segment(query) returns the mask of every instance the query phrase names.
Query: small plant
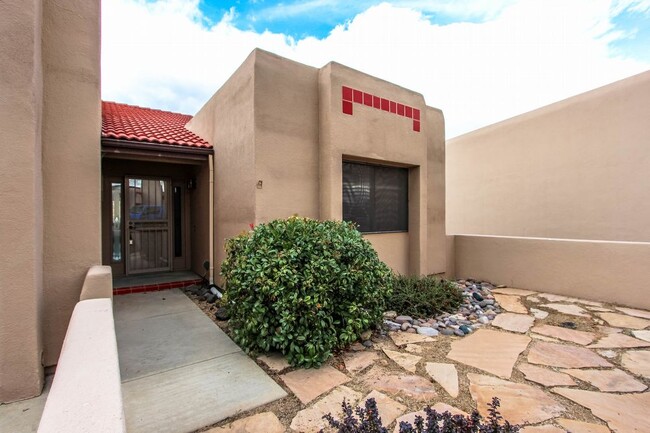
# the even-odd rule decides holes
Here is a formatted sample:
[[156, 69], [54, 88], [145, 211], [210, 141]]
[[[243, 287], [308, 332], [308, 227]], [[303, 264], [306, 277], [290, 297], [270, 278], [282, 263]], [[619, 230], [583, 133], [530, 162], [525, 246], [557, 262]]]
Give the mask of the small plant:
[[228, 241], [226, 245], [227, 256], [220, 270], [226, 281], [231, 327], [235, 341], [248, 352], [282, 351], [293, 366], [316, 367], [328, 358], [335, 349], [343, 347], [357, 340], [360, 334], [380, 321], [385, 307], [385, 300], [391, 289], [392, 277], [390, 269], [379, 260], [373, 248], [350, 223], [331, 221], [319, 221], [297, 217], [257, 225], [254, 229]]
[[456, 287], [453, 283], [435, 276], [428, 276], [422, 277], [397, 275], [393, 285], [393, 291], [388, 303], [391, 309], [395, 310], [401, 314], [409, 315], [417, 317], [430, 317], [436, 314], [446, 311], [455, 311], [463, 301], [462, 291]]
[[[488, 405], [488, 418], [484, 421], [476, 409], [467, 417], [460, 415], [452, 415], [447, 411], [441, 414], [429, 407], [425, 408], [426, 419], [417, 415], [413, 425], [407, 422], [399, 422], [399, 433], [519, 433], [519, 426], [510, 424], [507, 420], [501, 425], [502, 417], [498, 410], [500, 403], [498, 398], [494, 397]], [[337, 433], [388, 433], [388, 429], [383, 425], [378, 413], [376, 401], [372, 398], [365, 401], [365, 409], [358, 406], [354, 409], [344, 400], [342, 404], [343, 417], [341, 421], [336, 420], [330, 413], [322, 417], [327, 420], [331, 427], [335, 428]]]

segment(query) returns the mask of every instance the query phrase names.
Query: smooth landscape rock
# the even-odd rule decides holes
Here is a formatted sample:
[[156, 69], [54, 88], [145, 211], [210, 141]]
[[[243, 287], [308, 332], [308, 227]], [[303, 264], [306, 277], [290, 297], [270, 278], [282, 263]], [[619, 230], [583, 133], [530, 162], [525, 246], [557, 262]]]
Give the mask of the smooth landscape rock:
[[379, 391], [373, 390], [365, 397], [361, 401], [358, 405], [365, 407], [365, 403], [369, 398], [374, 398], [377, 404], [378, 413], [384, 426], [390, 425], [393, 421], [407, 410], [406, 406], [392, 399]]
[[481, 329], [463, 339], [455, 341], [451, 344], [451, 349], [446, 358], [472, 366], [504, 378], [510, 378], [514, 364], [519, 356], [527, 347], [531, 339], [526, 336], [491, 330]]
[[261, 361], [272, 371], [278, 373], [290, 367], [290, 365], [285, 356], [280, 353], [271, 353], [259, 356], [257, 359]]
[[619, 327], [633, 329], [637, 329], [641, 330], [650, 326], [650, 320], [642, 318], [633, 317], [623, 314], [602, 312], [604, 313], [595, 313], [604, 320], [610, 325], [614, 327]]
[[423, 358], [418, 356], [397, 351], [389, 350], [384, 347], [383, 351], [390, 359], [401, 367], [410, 372], [413, 373], [416, 371], [416, 366], [418, 362]]
[[540, 334], [575, 343], [582, 345], [587, 345], [596, 339], [596, 335], [592, 333], [583, 331], [579, 331], [551, 325], [539, 325], [532, 328], [531, 331]]
[[413, 318], [411, 316], [401, 315], [394, 318], [393, 321], [400, 324], [413, 322]]
[[522, 314], [508, 313], [501, 313], [492, 321], [492, 325], [512, 332], [525, 333], [530, 329], [534, 322], [534, 318], [530, 316]]
[[617, 353], [613, 350], [597, 350], [597, 353], [604, 357], [609, 359], [613, 359], [617, 357]]
[[303, 404], [307, 404], [319, 396], [340, 385], [351, 380], [346, 375], [329, 366], [323, 366], [317, 369], [301, 369], [290, 372], [280, 376], [285, 384]]
[[[291, 422], [290, 428], [295, 431], [303, 433], [315, 433], [330, 425], [323, 417], [326, 414], [331, 413], [334, 418], [340, 419], [342, 411], [342, 402], [344, 399], [353, 406], [358, 402], [362, 395], [358, 392], [351, 389], [345, 386], [339, 386], [326, 396], [309, 407], [298, 412]], [[266, 430], [262, 429], [258, 432], [263, 432]]]
[[567, 388], [553, 388], [552, 391], [569, 399], [591, 410], [595, 416], [607, 422], [609, 427], [615, 432], [620, 433], [647, 433], [650, 429], [650, 418], [648, 415], [648, 409], [650, 406], [650, 393], [616, 394], [589, 391]]
[[559, 418], [555, 420], [555, 421], [568, 431], [572, 433], [611, 433], [607, 426], [580, 421], [563, 418]]
[[362, 352], [354, 352], [346, 354], [343, 358], [346, 370], [352, 373], [356, 373], [361, 371], [372, 365], [374, 361], [378, 359], [378, 354], [373, 351], [364, 351]]
[[437, 393], [432, 383], [423, 377], [416, 375], [395, 375], [382, 368], [375, 366], [364, 376], [363, 383], [367, 386], [372, 389], [385, 392], [392, 395], [403, 394], [403, 395], [419, 401], [429, 401], [437, 397]]
[[631, 350], [624, 353], [621, 358], [621, 363], [623, 367], [632, 373], [646, 378], [650, 378], [650, 351], [646, 350]]
[[458, 373], [454, 364], [428, 362], [425, 365], [425, 369], [432, 379], [438, 383], [452, 398], [456, 398], [458, 396], [459, 392]]
[[500, 406], [499, 410], [502, 416], [512, 424], [535, 424], [559, 416], [565, 411], [565, 407], [549, 395], [534, 386], [507, 381], [489, 376], [469, 373], [468, 378], [470, 382], [470, 392], [473, 398], [477, 403], [477, 407], [480, 414], [486, 418], [488, 408], [487, 404], [491, 402], [493, 397], [498, 397], [500, 401]]
[[607, 335], [595, 343], [588, 346], [588, 347], [593, 348], [635, 348], [648, 347], [650, 346], [650, 342], [631, 337], [621, 333], [615, 333]]
[[417, 329], [416, 327], [417, 334], [419, 334], [431, 337], [437, 336], [440, 332], [438, 330], [431, 327], [418, 327]]
[[620, 369], [603, 370], [589, 369], [565, 369], [563, 372], [583, 381], [587, 382], [604, 392], [642, 392], [648, 387]]
[[522, 362], [517, 367], [524, 375], [527, 380], [538, 383], [546, 387], [553, 386], [573, 386], [577, 384], [568, 374], [556, 372], [552, 370]]
[[587, 311], [578, 305], [572, 304], [549, 303], [551, 304], [542, 304], [542, 307], [548, 308], [564, 314], [572, 315], [580, 317], [587, 317], [585, 318], [591, 317]]
[[405, 351], [416, 354], [421, 354], [423, 351], [423, 347], [416, 344], [407, 344], [404, 348]]
[[556, 343], [537, 341], [532, 344], [527, 359], [529, 363], [565, 368], [611, 367], [613, 365], [592, 351], [586, 348], [572, 346]]
[[227, 426], [212, 428], [204, 433], [256, 433], [260, 432], [273, 433], [285, 433], [285, 428], [275, 414], [271, 412], [264, 412], [259, 414], [253, 415], [233, 422], [226, 425]]

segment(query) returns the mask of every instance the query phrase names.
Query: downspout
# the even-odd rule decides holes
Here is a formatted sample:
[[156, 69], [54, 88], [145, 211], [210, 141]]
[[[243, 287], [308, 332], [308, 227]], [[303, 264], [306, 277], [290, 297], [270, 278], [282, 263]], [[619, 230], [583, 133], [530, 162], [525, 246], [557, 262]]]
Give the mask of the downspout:
[[209, 272], [209, 280], [210, 284], [214, 284], [214, 173], [213, 154], [208, 155], [209, 167], [209, 261], [210, 265]]

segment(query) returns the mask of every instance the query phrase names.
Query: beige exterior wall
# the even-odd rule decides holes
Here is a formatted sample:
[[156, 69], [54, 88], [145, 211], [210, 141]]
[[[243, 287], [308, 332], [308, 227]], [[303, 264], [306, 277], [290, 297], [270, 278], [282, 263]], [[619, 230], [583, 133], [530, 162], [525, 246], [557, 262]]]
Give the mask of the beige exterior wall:
[[89, 267], [100, 262], [99, 211], [99, 140], [100, 118], [99, 69], [99, 2], [57, 1], [12, 1], [0, 3], [0, 119], [1, 143], [5, 146], [0, 171], [4, 179], [0, 192], [3, 204], [1, 218], [5, 225], [0, 238], [2, 244], [8, 247], [0, 265], [0, 403], [39, 395], [43, 381], [43, 366], [56, 363], [69, 319], [82, 287], [84, 276]]
[[450, 140], [447, 146], [447, 233], [600, 240], [650, 242], [650, 189], [647, 182], [650, 169], [650, 153], [648, 145], [650, 134], [650, 71]]
[[214, 169], [214, 216], [215, 220], [214, 237], [215, 280], [220, 281], [219, 276], [220, 263], [225, 259], [224, 243], [226, 239], [232, 237], [249, 228], [249, 224], [256, 222], [256, 212], [255, 208], [256, 190], [254, 123], [254, 84], [255, 52], [253, 52], [233, 75], [189, 122], [187, 128], [210, 142], [215, 148]]
[[[226, 239], [248, 229], [250, 223], [256, 224], [296, 214], [312, 218], [341, 220], [342, 216], [342, 160], [359, 161], [409, 168], [409, 233], [366, 234], [383, 261], [396, 271], [405, 274], [441, 273], [446, 270], [446, 255], [444, 213], [444, 119], [440, 111], [426, 106], [422, 95], [335, 63], [330, 63], [320, 70], [294, 62], [261, 50], [255, 50], [238, 70], [189, 123], [188, 128], [211, 142], [215, 148], [215, 261], [216, 269], [224, 258], [223, 246]], [[413, 131], [412, 119], [355, 103], [353, 116], [342, 113], [342, 86], [348, 86], [421, 109], [422, 132]]]
[[457, 275], [464, 277], [472, 277], [510, 286], [566, 295], [599, 301], [611, 302], [636, 308], [650, 309], [650, 302], [644, 282], [650, 277], [650, 244], [641, 242], [613, 242], [528, 238], [475, 236], [455, 236]]
[[41, 168], [42, 76], [41, 53], [41, 6], [39, 1], [11, 0], [0, 4], [0, 96], [0, 142], [2, 146], [0, 194], [0, 219], [3, 225], [0, 235], [0, 244], [4, 246], [0, 263], [0, 403], [31, 397], [40, 393], [43, 385], [42, 354], [42, 252], [43, 224]]
[[100, 196], [100, 130], [101, 126], [100, 83], [100, 2], [76, 0], [44, 0], [43, 5], [43, 59], [44, 81], [43, 149], [44, 221], [44, 333], [45, 365], [56, 364], [71, 314], [77, 301], [88, 267], [101, 263]]

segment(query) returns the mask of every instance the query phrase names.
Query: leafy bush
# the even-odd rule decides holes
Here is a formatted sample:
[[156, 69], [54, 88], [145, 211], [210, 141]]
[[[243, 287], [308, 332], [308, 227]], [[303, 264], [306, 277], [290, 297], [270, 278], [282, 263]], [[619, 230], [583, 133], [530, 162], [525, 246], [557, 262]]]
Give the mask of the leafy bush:
[[390, 269], [379, 260], [373, 248], [350, 223], [331, 221], [319, 221], [297, 217], [258, 225], [251, 231], [229, 240], [226, 245], [227, 256], [221, 267], [221, 273], [225, 278], [234, 339], [248, 352], [266, 352], [273, 349], [281, 351], [293, 366], [317, 367], [331, 355], [332, 350], [343, 347], [357, 340], [361, 333], [380, 321], [393, 280]]
[[[475, 409], [468, 417], [460, 415], [452, 415], [448, 412], [439, 413], [429, 407], [425, 408], [426, 419], [420, 416], [416, 416], [414, 425], [407, 422], [399, 422], [399, 433], [519, 433], [519, 427], [508, 422], [500, 423], [502, 418], [498, 410], [500, 404], [498, 398], [494, 397], [489, 405], [489, 414], [486, 423]], [[330, 426], [336, 428], [338, 433], [388, 433], [388, 429], [384, 427], [380, 418], [375, 400], [371, 398], [366, 401], [365, 409], [357, 406], [354, 410], [346, 401], [342, 402], [343, 414], [343, 419], [339, 421], [333, 418], [330, 413], [322, 417], [329, 422]]]
[[388, 304], [390, 308], [401, 314], [409, 315], [417, 317], [430, 317], [438, 313], [445, 311], [453, 311], [457, 309], [463, 300], [462, 291], [456, 287], [453, 283], [435, 276], [417, 277], [400, 276], [395, 277], [394, 287], [392, 295], [389, 299]]

